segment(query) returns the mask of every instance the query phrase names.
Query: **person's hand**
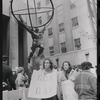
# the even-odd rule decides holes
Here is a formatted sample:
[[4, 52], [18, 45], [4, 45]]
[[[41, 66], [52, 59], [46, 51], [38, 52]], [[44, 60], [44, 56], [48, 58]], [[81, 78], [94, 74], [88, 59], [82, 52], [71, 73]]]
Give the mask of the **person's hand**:
[[44, 33], [45, 29], [46, 31], [45, 27], [38, 33]]
[[19, 85], [19, 86], [23, 86], [24, 84], [24, 82], [20, 82]]
[[4, 87], [8, 85], [4, 82], [2, 82], [2, 86]]

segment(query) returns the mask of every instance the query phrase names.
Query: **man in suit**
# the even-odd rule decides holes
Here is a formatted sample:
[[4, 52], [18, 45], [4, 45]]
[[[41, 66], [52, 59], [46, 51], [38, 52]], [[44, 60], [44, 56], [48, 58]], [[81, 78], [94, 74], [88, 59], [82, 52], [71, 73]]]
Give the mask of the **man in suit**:
[[9, 91], [13, 89], [14, 89], [15, 91], [16, 87], [14, 79], [11, 68], [7, 65], [8, 61], [8, 57], [5, 55], [3, 55], [2, 64], [2, 86], [3, 88], [2, 89], [3, 91], [8, 90]]

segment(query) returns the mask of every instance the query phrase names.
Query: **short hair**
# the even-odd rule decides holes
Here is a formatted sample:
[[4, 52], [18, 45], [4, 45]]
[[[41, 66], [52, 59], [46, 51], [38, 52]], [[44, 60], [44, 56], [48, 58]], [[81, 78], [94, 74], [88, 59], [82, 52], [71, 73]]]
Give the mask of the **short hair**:
[[16, 74], [17, 72], [17, 74], [22, 72], [23, 70], [24, 72], [24, 68], [23, 67], [19, 67], [17, 70]]
[[47, 59], [50, 63], [50, 68], [52, 71], [53, 67], [53, 64], [51, 60], [52, 59], [46, 58], [43, 62], [43, 67], [45, 70], [45, 62]]
[[91, 68], [93, 68], [92, 65], [92, 63], [85, 61], [86, 62], [82, 62], [81, 65], [81, 69], [83, 70], [87, 70]]

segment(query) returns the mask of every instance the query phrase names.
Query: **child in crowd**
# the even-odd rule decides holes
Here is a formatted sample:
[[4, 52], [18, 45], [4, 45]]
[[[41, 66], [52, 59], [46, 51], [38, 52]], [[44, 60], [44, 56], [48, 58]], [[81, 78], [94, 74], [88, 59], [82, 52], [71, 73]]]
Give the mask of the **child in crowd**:
[[28, 77], [25, 72], [23, 67], [19, 67], [17, 71], [17, 77], [15, 81], [16, 85], [17, 90], [18, 89], [22, 89], [26, 87], [28, 87]]

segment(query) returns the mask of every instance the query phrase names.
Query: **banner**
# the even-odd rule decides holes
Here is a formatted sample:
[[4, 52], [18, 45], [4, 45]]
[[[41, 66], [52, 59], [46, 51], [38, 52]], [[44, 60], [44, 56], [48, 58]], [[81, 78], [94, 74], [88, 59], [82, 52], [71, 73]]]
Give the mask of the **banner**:
[[8, 92], [10, 91], [3, 91], [3, 100], [8, 100]]
[[33, 73], [30, 85], [28, 93], [28, 97], [35, 98], [48, 98], [53, 96], [57, 94], [57, 70], [53, 70], [53, 72], [51, 73], [45, 74], [44, 71], [38, 71], [34, 70]]
[[16, 90], [8, 91], [3, 91], [2, 95], [3, 93], [2, 100], [19, 100], [21, 97], [21, 100], [38, 100], [40, 99], [30, 98], [27, 97], [28, 93], [28, 88], [23, 89], [25, 90], [18, 90], [20, 89]]

